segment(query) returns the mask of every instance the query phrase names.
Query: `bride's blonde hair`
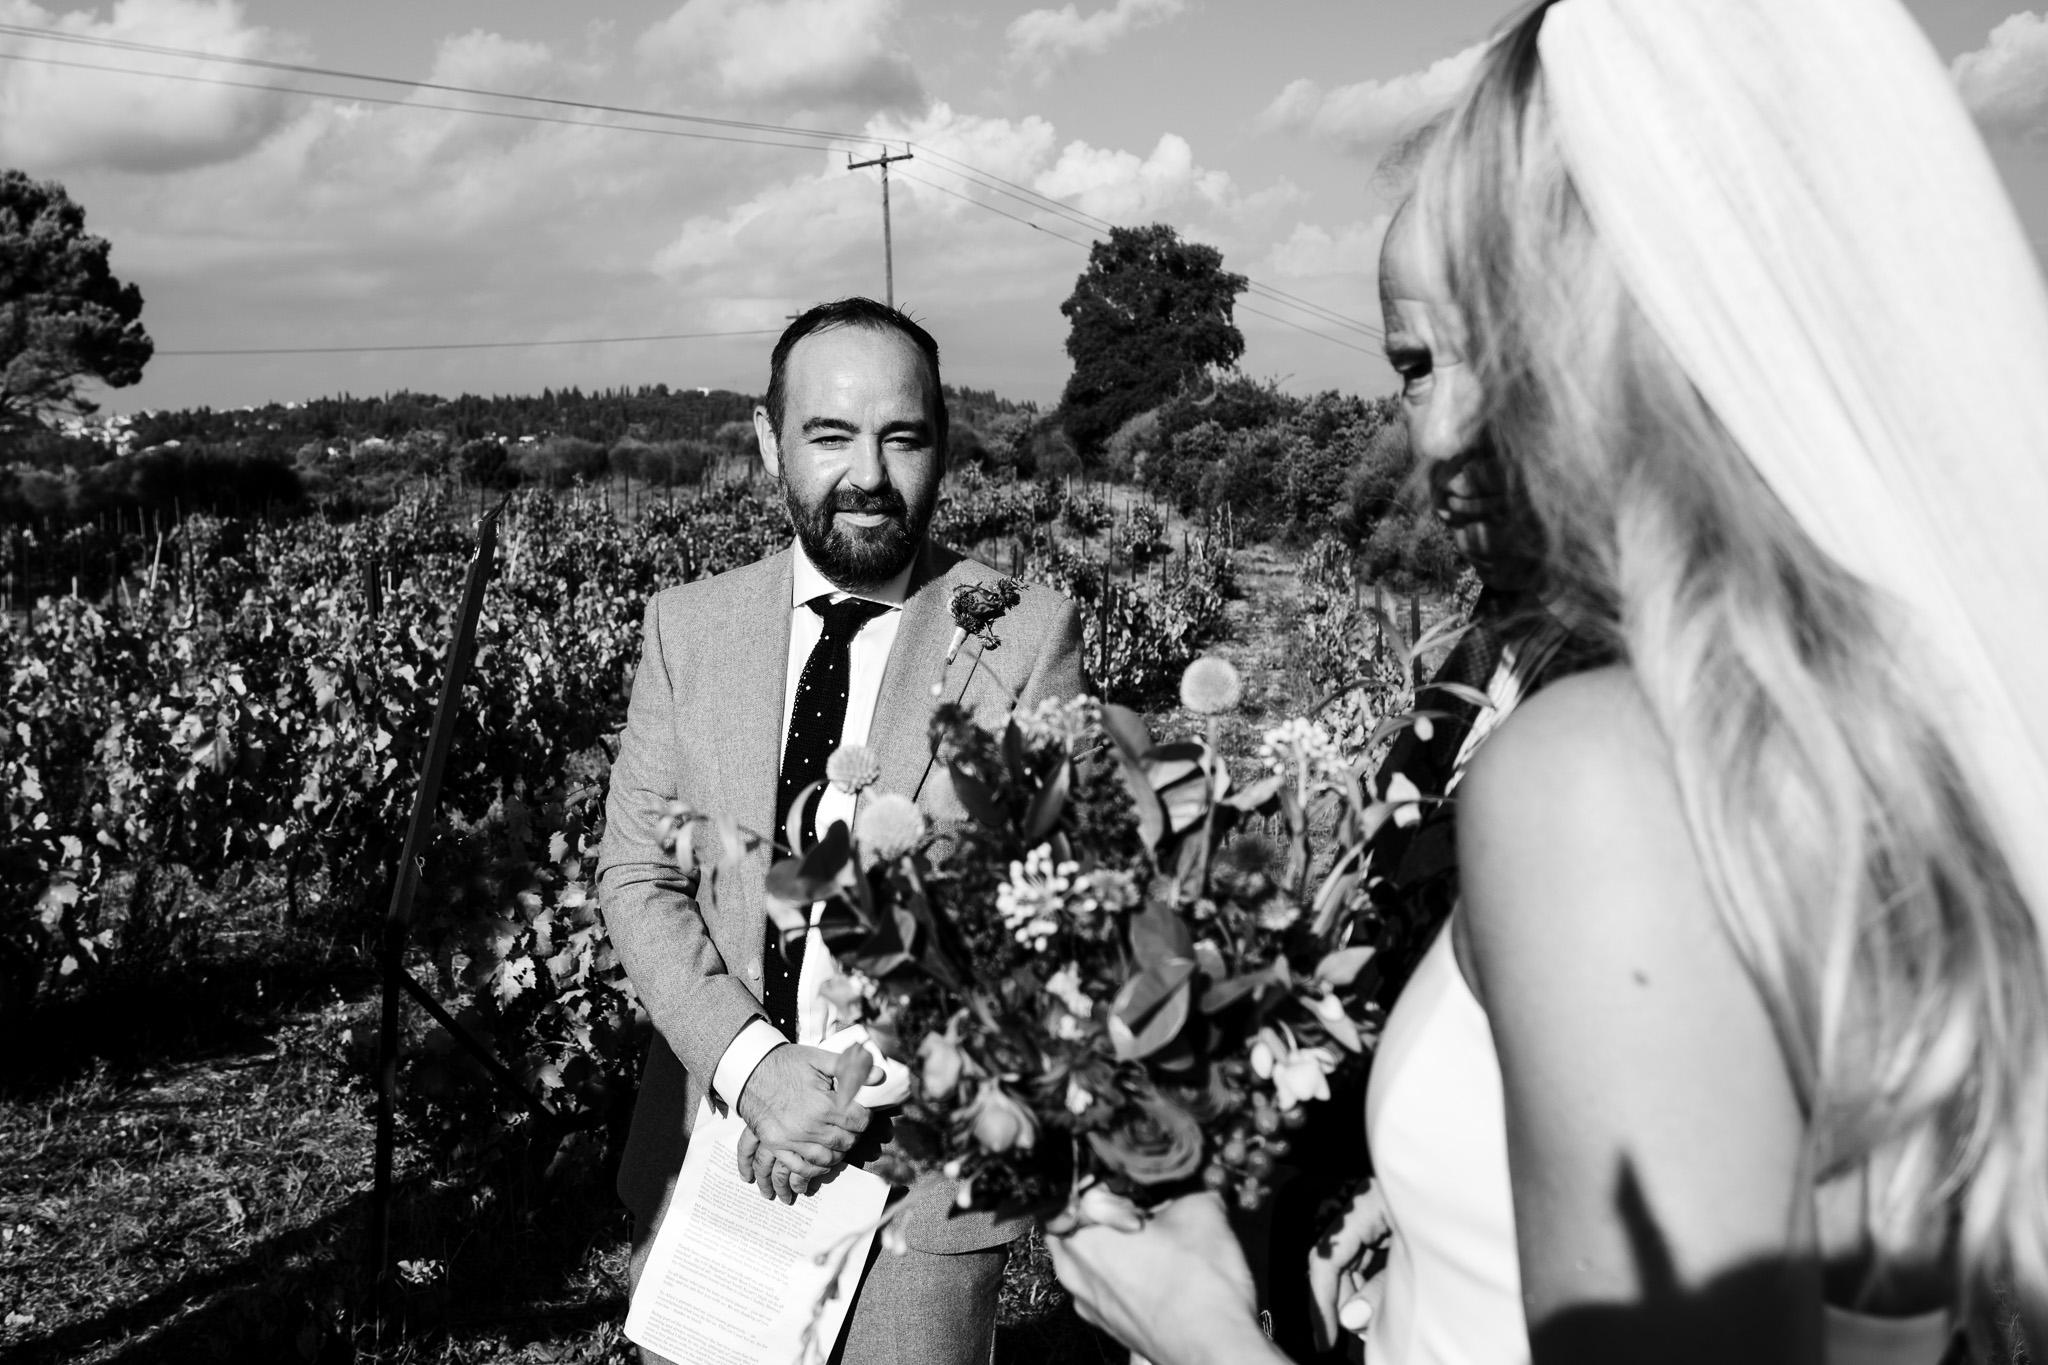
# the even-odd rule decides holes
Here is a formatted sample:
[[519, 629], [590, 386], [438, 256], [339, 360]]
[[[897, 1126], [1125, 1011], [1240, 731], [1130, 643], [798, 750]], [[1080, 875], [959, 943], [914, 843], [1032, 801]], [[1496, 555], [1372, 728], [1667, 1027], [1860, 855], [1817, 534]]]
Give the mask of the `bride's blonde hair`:
[[2030, 1319], [2048, 1322], [2048, 989], [2036, 924], [1942, 733], [1940, 697], [1892, 606], [1822, 552], [1783, 507], [1721, 426], [1631, 298], [1574, 189], [1553, 130], [1537, 46], [1540, 9], [1497, 40], [1467, 96], [1438, 129], [1419, 171], [1414, 200], [1487, 402], [1487, 423], [1543, 533], [1552, 587], [1628, 660], [1669, 745], [1691, 832], [1717, 908], [1775, 1021], [1790, 1074], [1808, 1110], [1818, 1178], [1863, 1166], [1871, 1177], [1868, 1221], [1881, 1260], [1951, 1235], [1966, 1298], [1992, 1280], [2013, 1284]]

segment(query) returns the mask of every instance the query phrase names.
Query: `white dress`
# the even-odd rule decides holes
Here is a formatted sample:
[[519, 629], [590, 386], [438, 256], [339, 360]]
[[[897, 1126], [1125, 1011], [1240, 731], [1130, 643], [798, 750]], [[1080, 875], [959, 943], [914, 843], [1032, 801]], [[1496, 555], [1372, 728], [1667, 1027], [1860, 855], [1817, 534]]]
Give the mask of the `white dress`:
[[[1393, 1232], [1383, 1304], [1367, 1335], [1368, 1365], [1516, 1365], [1529, 1359], [1512, 1205], [1501, 1075], [1487, 1017], [1463, 978], [1446, 924], [1397, 1001], [1376, 1053], [1367, 1100], [1367, 1134]], [[1895, 1320], [1827, 1309], [1828, 1365], [1936, 1365], [1948, 1343], [1949, 1323], [1944, 1312]]]

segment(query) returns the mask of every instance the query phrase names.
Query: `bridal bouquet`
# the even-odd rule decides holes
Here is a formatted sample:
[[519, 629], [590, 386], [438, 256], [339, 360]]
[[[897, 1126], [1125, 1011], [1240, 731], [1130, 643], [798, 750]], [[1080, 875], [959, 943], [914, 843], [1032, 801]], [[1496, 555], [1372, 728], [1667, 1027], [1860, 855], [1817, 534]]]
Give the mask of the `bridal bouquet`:
[[[960, 1206], [1051, 1216], [1100, 1188], [1146, 1205], [1204, 1185], [1255, 1208], [1306, 1104], [1329, 1096], [1332, 1079], [1361, 1068], [1380, 1021], [1370, 996], [1372, 952], [1366, 845], [1383, 820], [1415, 818], [1416, 805], [1372, 802], [1321, 726], [1294, 719], [1265, 734], [1258, 774], [1240, 786], [1217, 753], [1214, 717], [1236, 706], [1239, 680], [1228, 662], [1202, 658], [1184, 674], [1183, 700], [1210, 718], [1208, 737], [1156, 744], [1134, 712], [1085, 697], [1012, 714], [999, 731], [982, 728], [960, 707], [941, 708], [932, 728], [935, 751], [971, 819], [933, 829], [906, 795], [867, 791], [851, 830], [842, 822], [771, 870], [770, 913], [787, 936], [805, 932], [812, 902], [826, 902], [820, 928], [841, 969], [823, 993], [832, 1028], [862, 1026], [882, 1053], [907, 1063], [913, 1080], [877, 1172], [901, 1181], [935, 1170], [960, 1180]], [[704, 873], [713, 893], [719, 866], [757, 840], [728, 821], [678, 807], [669, 822], [679, 861]], [[830, 760], [828, 780], [852, 791], [873, 785], [876, 767], [865, 751], [845, 747]]]

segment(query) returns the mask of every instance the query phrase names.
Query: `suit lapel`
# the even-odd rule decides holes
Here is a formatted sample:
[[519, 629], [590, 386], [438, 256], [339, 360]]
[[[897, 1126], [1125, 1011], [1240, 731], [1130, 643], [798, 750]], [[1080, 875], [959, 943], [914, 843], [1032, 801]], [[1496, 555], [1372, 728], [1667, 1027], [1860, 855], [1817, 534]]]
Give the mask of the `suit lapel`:
[[771, 840], [780, 759], [782, 715], [787, 679], [794, 552], [787, 549], [763, 562], [758, 580], [729, 601], [723, 619], [707, 622], [704, 645], [716, 661], [710, 668], [706, 711], [718, 757], [719, 789], [725, 803], [718, 811]]
[[950, 578], [936, 568], [929, 542], [922, 552], [881, 685], [869, 736], [882, 774], [877, 790], [898, 792], [915, 798], [919, 794], [931, 761], [929, 722], [939, 700], [931, 691], [936, 683], [942, 690], [969, 666], [980, 644], [969, 640], [949, 669], [943, 655], [954, 626], [950, 609]]

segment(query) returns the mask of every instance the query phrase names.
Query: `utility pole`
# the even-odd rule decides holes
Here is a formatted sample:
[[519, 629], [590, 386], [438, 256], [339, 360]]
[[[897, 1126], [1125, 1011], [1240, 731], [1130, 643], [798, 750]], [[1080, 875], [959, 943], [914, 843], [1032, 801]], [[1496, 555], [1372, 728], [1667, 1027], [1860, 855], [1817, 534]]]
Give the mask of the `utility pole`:
[[906, 143], [905, 153], [890, 155], [885, 146], [880, 157], [856, 163], [849, 158], [848, 169], [852, 170], [876, 166], [880, 167], [884, 232], [885, 260], [885, 302], [893, 309], [893, 255], [890, 220], [889, 179], [888, 168], [891, 163], [913, 159]]

